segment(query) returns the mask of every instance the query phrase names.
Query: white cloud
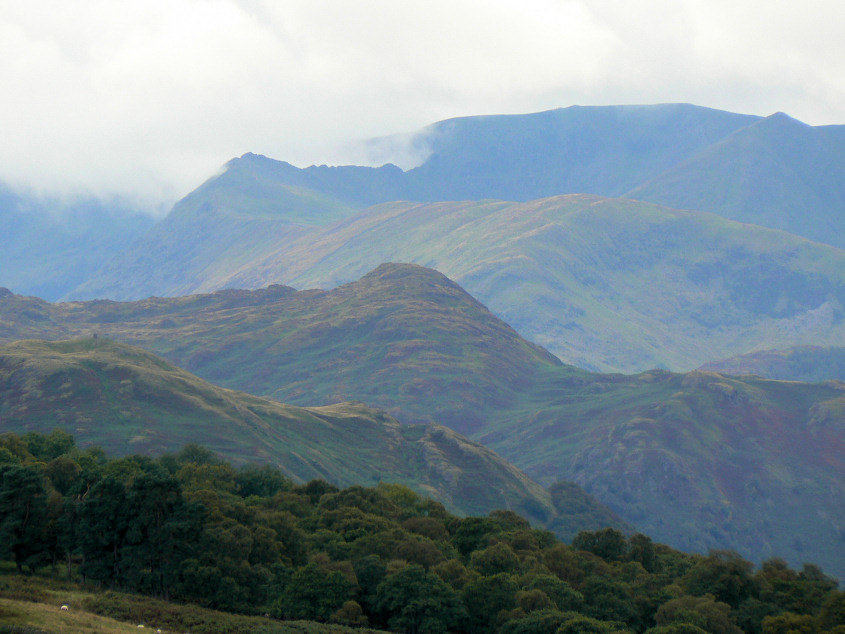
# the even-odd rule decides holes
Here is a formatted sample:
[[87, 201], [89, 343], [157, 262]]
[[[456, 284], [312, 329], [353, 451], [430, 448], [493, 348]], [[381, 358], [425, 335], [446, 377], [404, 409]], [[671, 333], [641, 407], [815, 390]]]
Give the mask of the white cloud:
[[837, 28], [845, 19], [845, 6], [833, 0], [786, 1], [668, 0], [430, 0], [423, 2], [404, 0], [148, 0], [142, 3], [126, 0], [30, 1], [23, 4], [0, 0], [0, 117], [4, 129], [0, 152], [0, 179], [44, 189], [77, 189], [145, 195], [151, 200], [172, 199], [189, 191], [231, 157], [252, 150], [301, 165], [343, 161], [339, 148], [356, 139], [412, 131], [438, 119], [475, 114], [534, 111], [574, 104], [649, 103], [680, 101], [762, 115], [781, 110], [812, 124], [845, 123], [845, 46]]

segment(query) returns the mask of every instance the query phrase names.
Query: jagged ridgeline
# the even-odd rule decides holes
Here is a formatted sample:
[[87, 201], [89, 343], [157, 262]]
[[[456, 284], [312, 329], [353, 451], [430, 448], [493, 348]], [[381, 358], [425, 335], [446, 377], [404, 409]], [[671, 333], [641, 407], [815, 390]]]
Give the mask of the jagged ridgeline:
[[[320, 479], [297, 485], [276, 468], [248, 465], [236, 469], [198, 444], [154, 459], [138, 455], [112, 459], [97, 449], [78, 450], [71, 435], [56, 432], [0, 435], [0, 554], [22, 572], [41, 572], [37, 578], [0, 573], [0, 626], [15, 631], [69, 631], [83, 619], [105, 631], [129, 631], [124, 624], [92, 618], [91, 613], [171, 631], [218, 632], [339, 632], [367, 626], [405, 633], [437, 632], [518, 634], [523, 632], [610, 633], [841, 631], [845, 626], [845, 593], [815, 565], [793, 571], [780, 559], [771, 559], [758, 569], [734, 553], [722, 551], [705, 556], [681, 553], [638, 533], [629, 537], [613, 528], [578, 533], [568, 547], [511, 511], [497, 510], [486, 516], [458, 517], [400, 484], [338, 488]], [[85, 580], [85, 587], [57, 580], [59, 576]]]
[[710, 548], [733, 548], [758, 562], [776, 554], [797, 566], [812, 560], [837, 575], [845, 575], [842, 527], [845, 523], [845, 475], [841, 458], [845, 453], [845, 392], [841, 383], [806, 384], [697, 372], [687, 374], [653, 371], [630, 376], [596, 374], [563, 365], [545, 351], [525, 341], [443, 275], [414, 265], [385, 265], [359, 281], [328, 291], [297, 291], [284, 287], [122, 303], [106, 301], [53, 304], [12, 294], [0, 300], [0, 326], [3, 338], [90, 336], [94, 333], [148, 348], [210, 381], [300, 405], [358, 400], [383, 408], [405, 424], [432, 421], [445, 424], [494, 450], [546, 487], [560, 480], [574, 481], [634, 526], [675, 547], [703, 552]]

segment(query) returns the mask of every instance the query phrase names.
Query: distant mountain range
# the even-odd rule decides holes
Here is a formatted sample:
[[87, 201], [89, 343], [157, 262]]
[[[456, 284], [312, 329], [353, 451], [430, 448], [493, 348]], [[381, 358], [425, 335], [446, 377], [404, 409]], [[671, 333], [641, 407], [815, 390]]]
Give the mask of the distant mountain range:
[[299, 291], [279, 286], [257, 291], [221, 291], [213, 294], [125, 303], [104, 301], [52, 304], [7, 293], [0, 301], [0, 335], [4, 340], [98, 335], [140, 345], [209, 380], [301, 405], [357, 400], [383, 408], [403, 422], [443, 422], [498, 452], [543, 485], [572, 479], [626, 520], [657, 539], [688, 550], [732, 547], [756, 561], [778, 554], [791, 562], [816, 561], [835, 574], [845, 574], [842, 543], [845, 520], [845, 466], [840, 457], [845, 454], [845, 385], [835, 382], [812, 384], [732, 377], [710, 372], [678, 374], [658, 370], [632, 376], [595, 374], [565, 365], [523, 339], [443, 275], [414, 265], [385, 265], [360, 280], [329, 291]]
[[[414, 142], [428, 146], [428, 159], [408, 172], [395, 167], [297, 167], [250, 153], [229, 162], [225, 170], [180, 201], [166, 218], [67, 296], [76, 299], [135, 299], [213, 291], [222, 288], [259, 288], [273, 283], [326, 288], [354, 280], [386, 260], [412, 262], [437, 269], [456, 280], [517, 330], [568, 362], [591, 370], [634, 372], [656, 367], [682, 371], [756, 349], [838, 345], [842, 340], [844, 252], [826, 245], [845, 247], [845, 126], [810, 127], [779, 113], [763, 119], [681, 104], [651, 106], [574, 107], [529, 115], [470, 117], [440, 122], [419, 133]], [[634, 199], [696, 210], [683, 212]], [[702, 210], [741, 222], [727, 222]]]

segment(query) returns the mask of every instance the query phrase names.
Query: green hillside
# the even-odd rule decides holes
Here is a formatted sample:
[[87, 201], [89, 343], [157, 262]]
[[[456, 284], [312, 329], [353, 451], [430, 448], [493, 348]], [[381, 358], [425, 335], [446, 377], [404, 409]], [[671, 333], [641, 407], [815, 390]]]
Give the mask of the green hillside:
[[249, 288], [280, 280], [300, 288], [327, 288], [354, 280], [385, 261], [413, 262], [436, 269], [455, 280], [525, 337], [540, 344], [566, 362], [594, 370], [633, 372], [659, 367], [682, 371], [759, 347], [787, 347], [795, 345], [837, 345], [845, 336], [845, 252], [785, 233], [730, 221], [711, 214], [675, 210], [631, 200], [572, 195], [520, 203], [493, 201], [424, 204], [394, 203], [370, 208], [354, 218], [288, 245], [218, 283]]
[[120, 456], [130, 453], [161, 454], [201, 440], [206, 447], [240, 464], [257, 462], [276, 465], [288, 476], [300, 482], [320, 478], [344, 487], [354, 484], [371, 485], [381, 481], [401, 483], [444, 503], [448, 508], [464, 513], [485, 513], [498, 508], [513, 509], [541, 522], [550, 521], [555, 512], [549, 493], [490, 451], [443, 426], [404, 426], [382, 412], [354, 402], [315, 408], [299, 408], [213, 386], [143, 350], [105, 340], [89, 338], [62, 342], [20, 341], [0, 347], [0, 430], [45, 433], [57, 427], [75, 435], [83, 445], [94, 444]]
[[217, 384], [301, 405], [321, 405], [354, 399], [377, 405], [407, 422], [439, 422], [465, 434], [484, 423], [488, 410], [510, 407], [535, 381], [537, 375], [559, 367], [560, 362], [544, 350], [524, 340], [454, 283], [435, 271], [412, 265], [383, 265], [357, 282], [328, 291], [297, 291], [279, 285], [256, 291], [222, 291], [212, 294], [124, 303], [107, 301], [48, 304], [38, 299], [13, 296], [0, 301], [0, 338], [7, 341], [23, 338], [55, 339], [98, 334], [143, 347]]

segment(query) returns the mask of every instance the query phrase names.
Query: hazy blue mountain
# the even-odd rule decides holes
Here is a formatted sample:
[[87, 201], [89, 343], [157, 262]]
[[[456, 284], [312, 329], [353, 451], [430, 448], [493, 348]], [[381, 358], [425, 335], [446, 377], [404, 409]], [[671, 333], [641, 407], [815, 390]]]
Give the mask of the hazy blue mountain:
[[[225, 280], [259, 276], [250, 267], [315, 228], [344, 220], [367, 206], [393, 201], [500, 200], [525, 201], [572, 192], [637, 198], [681, 208], [709, 211], [737, 220], [785, 230], [837, 246], [845, 246], [842, 208], [845, 203], [845, 126], [810, 127], [780, 114], [766, 118], [737, 114], [685, 104], [647, 106], [569, 107], [535, 114], [467, 117], [438, 122], [413, 137], [411, 143], [429, 148], [423, 164], [404, 172], [393, 164], [377, 168], [354, 166], [301, 168], [250, 153], [229, 162], [222, 171], [184, 199], [153, 230], [66, 297], [82, 299], [100, 297], [127, 299], [213, 290], [226, 285]], [[276, 280], [291, 279], [286, 271], [277, 271]]]
[[465, 117], [436, 123], [419, 134], [429, 142], [430, 154], [422, 165], [408, 172], [409, 199], [423, 201], [497, 199], [523, 201], [568, 193], [591, 193], [606, 196], [619, 196], [736, 131], [755, 122], [759, 117], [742, 115], [686, 104], [662, 104], [645, 106], [570, 107], [532, 114]]
[[21, 294], [31, 294], [53, 300], [62, 296], [96, 273], [105, 262], [128, 246], [131, 241], [145, 232], [154, 222], [153, 217], [124, 202], [119, 201], [105, 202], [93, 197], [61, 199], [47, 198], [19, 193], [0, 183], [0, 286], [8, 287]]
[[[300, 185], [308, 180], [306, 172], [285, 163], [249, 154], [227, 163], [222, 172], [179, 201], [168, 215], [159, 222], [144, 236], [110, 261], [106, 267], [68, 296], [75, 298], [106, 298], [123, 299], [194, 292], [219, 288], [216, 279], [236, 270], [251, 259], [283, 243], [285, 239], [302, 235], [309, 228], [326, 224], [353, 214], [357, 208], [340, 198]], [[360, 168], [368, 173], [371, 168]]]
[[626, 196], [655, 202], [677, 208], [708, 210], [735, 220], [784, 230], [845, 249], [845, 126], [810, 127], [780, 112], [739, 130], [627, 193]]

